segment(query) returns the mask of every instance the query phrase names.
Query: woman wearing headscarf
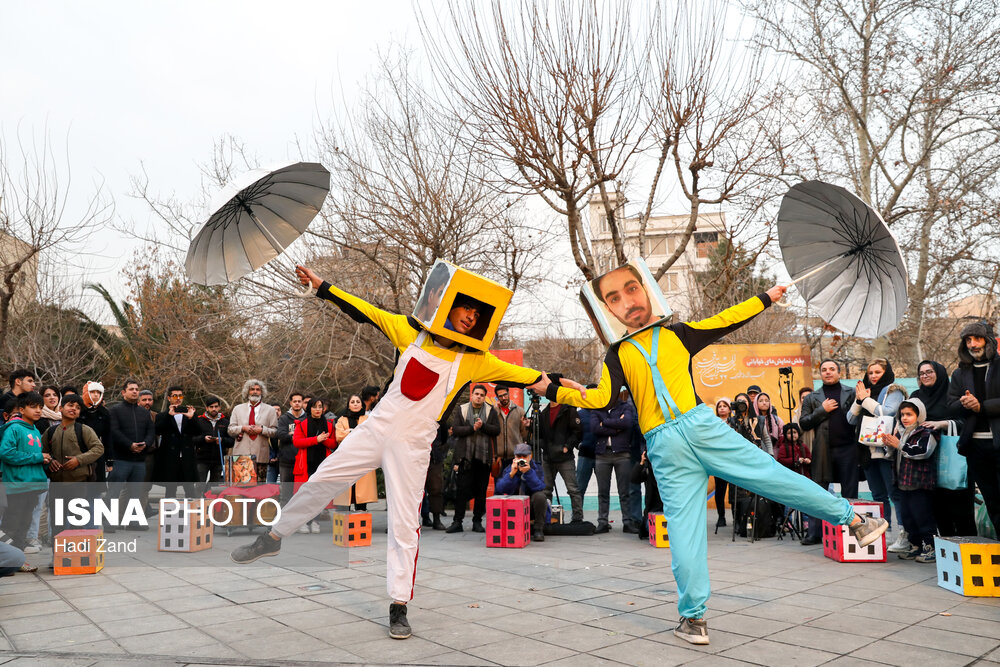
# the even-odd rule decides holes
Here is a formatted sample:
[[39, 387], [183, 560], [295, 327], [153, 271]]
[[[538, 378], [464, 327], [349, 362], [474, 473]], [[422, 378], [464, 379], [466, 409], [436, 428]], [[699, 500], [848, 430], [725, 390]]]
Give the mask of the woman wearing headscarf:
[[[973, 536], [977, 534], [974, 511], [974, 490], [970, 483], [967, 488], [955, 490], [940, 488], [934, 490], [932, 501], [934, 514], [938, 532], [942, 536]], [[923, 424], [938, 431], [938, 438], [947, 431], [950, 416], [947, 404], [947, 395], [950, 383], [946, 368], [940, 363], [930, 360], [923, 360], [917, 366], [918, 388], [911, 396], [922, 401], [926, 409], [927, 419]], [[962, 425], [960, 421], [956, 421], [957, 432], [961, 433]]]
[[[339, 507], [348, 507], [353, 503], [358, 511], [363, 511], [367, 509], [367, 502], [377, 502], [377, 478], [374, 469], [363, 476], [348, 489], [334, 499], [333, 504]], [[367, 419], [364, 402], [359, 394], [352, 394], [349, 399], [348, 406], [336, 423], [336, 435], [338, 444], [343, 442], [350, 432]]]
[[[891, 365], [884, 357], [870, 360], [864, 379], [858, 382], [855, 389], [856, 399], [847, 415], [847, 419], [860, 433], [860, 425], [864, 416], [895, 416], [902, 401], [907, 398], [906, 390], [900, 385], [894, 384], [895, 378]], [[883, 503], [886, 518], [891, 523], [892, 513], [888, 511], [890, 499], [899, 529], [897, 540], [887, 549], [891, 552], [906, 552], [910, 550], [910, 545], [902, 525], [899, 502], [901, 497], [893, 478], [893, 461], [896, 455], [892, 448], [884, 445], [869, 445], [861, 449], [861, 462], [874, 501]]]
[[772, 405], [768, 394], [761, 392], [754, 399], [756, 416], [753, 421], [755, 421], [754, 432], [759, 441], [759, 447], [776, 457], [777, 444], [781, 437], [784, 423], [777, 415]]
[[[307, 404], [305, 417], [297, 422], [293, 436], [293, 444], [298, 450], [293, 471], [296, 491], [315, 472], [326, 457], [336, 449], [338, 441], [333, 423], [325, 418], [326, 403], [320, 398], [312, 398]], [[300, 527], [297, 531], [304, 534], [320, 532], [320, 528], [317, 517]]]

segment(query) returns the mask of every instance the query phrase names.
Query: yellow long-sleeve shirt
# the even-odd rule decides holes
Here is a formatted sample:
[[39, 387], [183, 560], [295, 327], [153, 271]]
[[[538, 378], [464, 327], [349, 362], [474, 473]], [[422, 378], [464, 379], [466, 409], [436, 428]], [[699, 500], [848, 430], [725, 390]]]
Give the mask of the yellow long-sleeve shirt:
[[[748, 322], [772, 303], [765, 293], [733, 306], [712, 317], [696, 322], [681, 322], [660, 327], [658, 354], [656, 364], [668, 391], [682, 414], [701, 402], [695, 391], [691, 368], [691, 359], [700, 350]], [[622, 386], [628, 387], [637, 409], [640, 428], [644, 433], [666, 422], [657, 400], [649, 364], [632, 344], [621, 341], [609, 347], [604, 361], [600, 380], [596, 389], [588, 389], [585, 398], [575, 390], [551, 384], [547, 392], [547, 398], [561, 404], [593, 409], [603, 409], [611, 406], [616, 399]], [[647, 353], [651, 351], [653, 327], [639, 333], [631, 338], [640, 344]]]
[[[455, 384], [436, 419], [440, 420], [448, 411], [457, 396], [468, 383], [475, 382], [502, 382], [512, 386], [525, 386], [533, 384], [542, 377], [539, 371], [514, 365], [500, 360], [492, 354], [471, 349], [457, 343], [447, 348], [434, 342], [433, 337], [427, 335], [420, 347], [437, 358], [453, 363], [461, 351], [463, 354], [457, 374]], [[415, 341], [422, 330], [417, 321], [402, 315], [382, 310], [324, 281], [316, 293], [318, 297], [333, 302], [346, 314], [357, 322], [371, 324], [384, 333], [400, 354]]]

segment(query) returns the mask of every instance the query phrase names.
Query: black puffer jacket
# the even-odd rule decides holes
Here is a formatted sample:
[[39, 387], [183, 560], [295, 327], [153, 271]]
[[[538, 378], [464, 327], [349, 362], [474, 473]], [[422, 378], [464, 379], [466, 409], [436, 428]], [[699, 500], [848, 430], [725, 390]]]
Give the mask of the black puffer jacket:
[[538, 413], [538, 429], [540, 444], [543, 448], [545, 462], [552, 463], [559, 463], [574, 458], [573, 449], [579, 445], [581, 438], [581, 422], [575, 407], [564, 405], [558, 406], [558, 413], [550, 425], [550, 414], [554, 404], [550, 403]]

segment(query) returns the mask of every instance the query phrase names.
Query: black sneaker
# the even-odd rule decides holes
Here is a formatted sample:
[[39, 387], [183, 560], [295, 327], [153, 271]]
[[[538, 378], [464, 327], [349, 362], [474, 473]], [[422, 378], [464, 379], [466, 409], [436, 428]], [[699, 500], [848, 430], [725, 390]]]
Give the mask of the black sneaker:
[[251, 563], [263, 557], [275, 556], [280, 552], [281, 544], [281, 540], [271, 537], [269, 533], [266, 533], [257, 537], [256, 541], [251, 544], [245, 545], [238, 547], [231, 552], [231, 560], [239, 564], [246, 564]]
[[716, 526], [718, 528], [727, 526], [727, 521], [725, 517], [724, 516], [720, 516], [717, 521]]
[[463, 532], [464, 530], [461, 522], [457, 521], [453, 521], [447, 528], [445, 532], [449, 534]]
[[532, 533], [531, 541], [536, 542], [544, 542], [545, 540], [544, 533], [539, 529], [535, 529]]
[[869, 516], [865, 517], [858, 515], [861, 520], [857, 525], [849, 527], [850, 533], [858, 542], [860, 547], [865, 547], [874, 542], [888, 529], [888, 523], [886, 519]]
[[406, 604], [394, 603], [390, 603], [389, 614], [389, 634], [392, 639], [405, 639], [411, 636], [411, 628], [407, 619], [407, 611]]
[[478, 533], [486, 533], [485, 529], [481, 521], [473, 521], [472, 531]]
[[674, 630], [674, 635], [690, 643], [700, 645], [707, 645], [710, 643], [707, 631], [707, 622], [703, 619], [691, 619], [682, 617], [679, 624]]
[[595, 534], [602, 534], [610, 532], [611, 528], [609, 524], [605, 523], [603, 524], [599, 524], [595, 531]]
[[921, 563], [936, 563], [936, 557], [933, 545], [925, 543], [922, 548], [921, 553], [915, 557], [915, 561]]
[[[897, 553], [898, 559], [911, 560], [915, 560], [921, 555], [922, 551], [921, 546], [911, 545], [911, 547], [908, 551], [904, 552]], [[931, 553], [933, 554], [933, 550]]]
[[631, 523], [626, 523], [623, 527], [622, 532], [628, 534], [637, 534], [640, 530]]

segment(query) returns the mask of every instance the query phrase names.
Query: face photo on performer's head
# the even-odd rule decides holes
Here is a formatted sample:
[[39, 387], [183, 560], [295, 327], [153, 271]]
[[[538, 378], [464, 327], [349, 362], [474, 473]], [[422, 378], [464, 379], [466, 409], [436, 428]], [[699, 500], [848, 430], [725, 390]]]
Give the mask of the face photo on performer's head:
[[601, 276], [594, 281], [594, 290], [600, 300], [617, 320], [626, 327], [629, 334], [649, 324], [653, 318], [652, 304], [641, 274], [634, 266], [626, 265]]
[[580, 296], [581, 302], [602, 342], [609, 345], [668, 319], [672, 313], [660, 286], [641, 257], [636, 257], [624, 265], [613, 269], [585, 283], [581, 289]]
[[446, 263], [437, 261], [425, 282], [413, 313], [416, 319], [426, 324], [432, 321], [436, 312], [440, 305], [441, 299], [452, 277], [453, 269]]

